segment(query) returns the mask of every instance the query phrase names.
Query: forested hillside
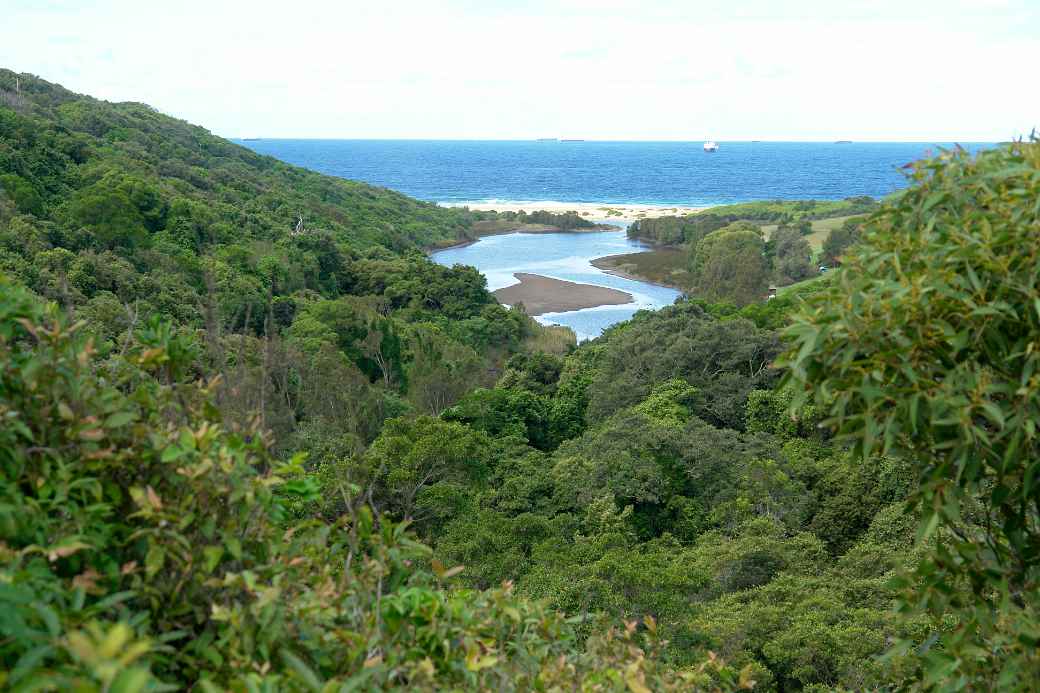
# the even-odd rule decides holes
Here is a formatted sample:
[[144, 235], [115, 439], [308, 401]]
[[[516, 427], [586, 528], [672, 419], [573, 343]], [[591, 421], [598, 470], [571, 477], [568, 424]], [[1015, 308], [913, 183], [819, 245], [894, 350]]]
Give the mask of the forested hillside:
[[839, 270], [767, 302], [690, 300], [636, 317], [577, 347], [554, 339], [525, 315], [496, 305], [475, 269], [433, 265], [421, 248], [467, 238], [479, 216], [280, 164], [138, 105], [101, 103], [28, 76], [0, 72], [0, 519], [0, 686], [17, 690], [405, 690], [678, 691], [695, 690], [1036, 689], [1038, 681], [1036, 422], [1038, 394], [1035, 341], [1040, 333], [1040, 145], [1020, 143], [972, 157], [956, 152], [917, 166], [910, 190], [861, 219]]
[[[386, 416], [414, 410], [435, 414], [473, 384], [492, 380], [503, 359], [541, 331], [533, 322], [500, 307], [486, 291], [484, 279], [471, 268], [444, 268], [425, 260], [424, 248], [467, 239], [477, 215], [420, 202], [391, 191], [313, 173], [254, 153], [138, 104], [111, 104], [80, 96], [35, 78], [0, 71], [0, 188], [0, 270], [93, 325], [102, 354], [118, 348], [124, 335], [158, 315], [180, 329], [203, 334], [204, 372], [223, 374], [222, 409], [240, 424], [258, 410], [283, 443], [303, 426], [316, 428], [350, 408], [357, 415], [333, 425], [367, 443]], [[324, 390], [330, 379], [342, 382], [335, 391]]]

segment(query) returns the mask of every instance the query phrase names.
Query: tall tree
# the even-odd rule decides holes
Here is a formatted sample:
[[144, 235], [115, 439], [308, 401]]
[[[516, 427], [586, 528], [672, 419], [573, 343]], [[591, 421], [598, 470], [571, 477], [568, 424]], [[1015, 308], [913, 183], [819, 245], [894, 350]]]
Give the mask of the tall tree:
[[848, 249], [856, 242], [862, 222], [862, 218], [848, 219], [841, 227], [831, 230], [823, 243], [821, 261], [828, 266], [837, 266], [841, 264], [843, 256]]
[[760, 228], [747, 222], [739, 222], [709, 234], [695, 244], [691, 256], [691, 271], [694, 290], [697, 295], [711, 301], [727, 301], [739, 305], [744, 305], [764, 298], [769, 284], [769, 266], [765, 256], [765, 245]]
[[782, 284], [788, 284], [800, 281], [813, 276], [814, 272], [812, 261], [812, 249], [798, 228], [791, 226], [780, 226], [772, 235], [771, 241], [774, 247], [774, 266], [777, 283]]

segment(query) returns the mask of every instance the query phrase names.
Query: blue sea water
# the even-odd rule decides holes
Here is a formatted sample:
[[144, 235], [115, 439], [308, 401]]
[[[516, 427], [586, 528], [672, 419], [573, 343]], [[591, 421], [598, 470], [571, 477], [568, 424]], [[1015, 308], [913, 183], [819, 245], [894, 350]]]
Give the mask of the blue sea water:
[[[948, 143], [843, 143], [721, 142], [718, 153], [704, 153], [700, 142], [337, 140], [262, 139], [239, 142], [258, 152], [323, 173], [384, 186], [426, 201], [454, 204], [469, 202], [533, 202], [544, 201], [701, 206], [770, 199], [836, 199], [864, 195], [882, 197], [906, 185], [901, 166], [952, 145]], [[621, 289], [633, 295], [635, 303], [539, 316], [540, 322], [572, 327], [581, 340], [597, 336], [608, 326], [630, 317], [637, 309], [662, 307], [675, 301], [678, 291], [609, 275], [590, 265], [590, 260], [607, 255], [641, 251], [644, 247], [619, 231], [587, 234], [511, 234], [483, 238], [471, 245], [435, 253], [432, 259], [442, 264], [466, 263], [487, 275], [491, 291], [516, 282], [513, 272], [524, 272]], [[963, 144], [971, 152], [987, 144]]]
[[[264, 139], [240, 142], [254, 150], [320, 172], [384, 186], [426, 201], [458, 203], [484, 201], [545, 201], [627, 203], [696, 206], [769, 199], [839, 199], [857, 195], [883, 196], [906, 184], [900, 167], [952, 143], [853, 143], [721, 142], [718, 153], [705, 154], [699, 142], [621, 142], [599, 141], [571, 142], [400, 140], [314, 140]], [[962, 145], [973, 151], [987, 145], [975, 143]]]

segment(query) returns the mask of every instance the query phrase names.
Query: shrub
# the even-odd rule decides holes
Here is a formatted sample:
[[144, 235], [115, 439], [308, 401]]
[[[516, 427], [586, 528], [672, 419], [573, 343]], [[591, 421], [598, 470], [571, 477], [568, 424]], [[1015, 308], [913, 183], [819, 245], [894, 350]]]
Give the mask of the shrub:
[[973, 158], [957, 149], [913, 167], [910, 188], [869, 219], [833, 286], [799, 316], [787, 332], [792, 344], [783, 362], [789, 369], [789, 379], [804, 393], [813, 392], [830, 425], [864, 457], [880, 452], [911, 461], [921, 482], [914, 498], [921, 513], [921, 537], [934, 537], [936, 545], [918, 571], [905, 610], [923, 609], [934, 617], [935, 635], [921, 646], [920, 688], [1035, 688], [1040, 686], [1040, 459], [1040, 245], [1040, 143], [1033, 141], [986, 151]]

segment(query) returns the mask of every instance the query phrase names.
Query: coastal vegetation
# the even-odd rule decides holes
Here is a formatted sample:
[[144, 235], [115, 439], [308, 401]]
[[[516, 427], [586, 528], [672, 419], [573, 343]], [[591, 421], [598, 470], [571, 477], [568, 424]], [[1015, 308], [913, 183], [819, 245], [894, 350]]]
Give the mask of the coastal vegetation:
[[871, 218], [830, 291], [796, 317], [788, 331], [792, 346], [780, 364], [799, 402], [813, 401], [841, 443], [860, 459], [883, 457], [906, 460], [916, 479], [908, 501], [918, 514], [922, 560], [900, 582], [901, 612], [923, 614], [933, 630], [934, 647], [903, 640], [892, 654], [918, 649], [920, 686], [996, 689], [1032, 690], [1040, 686], [1038, 564], [1040, 492], [1033, 481], [1038, 463], [1036, 420], [1040, 414], [1034, 343], [1040, 333], [1040, 292], [1037, 285], [1040, 249], [1040, 141], [1029, 143], [1017, 143], [972, 158], [958, 149], [914, 166], [909, 189]]
[[837, 201], [821, 201], [817, 200], [754, 202], [717, 206], [696, 213], [683, 216], [666, 216], [639, 220], [630, 225], [628, 231], [629, 236], [657, 244], [666, 245], [694, 244], [709, 233], [735, 222], [746, 221], [760, 226], [773, 225], [800, 225], [806, 222], [867, 214], [877, 209], [878, 202], [870, 197], [855, 197]]
[[[704, 291], [659, 311], [643, 311], [584, 344], [497, 303], [473, 268], [437, 266], [423, 250], [472, 238], [484, 213], [434, 207], [380, 188], [325, 177], [262, 157], [139, 104], [111, 104], [80, 96], [36, 78], [0, 71], [0, 533], [0, 686], [16, 690], [144, 691], [181, 689], [253, 691], [419, 690], [764, 691], [1036, 689], [1037, 681], [1037, 376], [1040, 143], [1018, 143], [972, 156], [956, 151], [916, 165], [908, 192], [889, 201], [805, 205], [788, 219], [771, 202], [748, 206], [683, 249], [692, 283]], [[766, 301], [760, 299], [779, 268], [794, 282], [805, 273], [805, 225], [829, 213], [856, 219], [829, 250], [842, 267]]]
[[[628, 236], [653, 243], [656, 248], [630, 260], [620, 256], [600, 262], [601, 268], [628, 273], [633, 277], [666, 284], [703, 298], [733, 302], [742, 305], [765, 298], [770, 286], [780, 287], [807, 280], [820, 271], [819, 266], [829, 268], [840, 264], [842, 255], [855, 241], [858, 229], [868, 214], [877, 209], [878, 201], [868, 197], [856, 197], [838, 201], [783, 201], [744, 203], [717, 207], [684, 216], [667, 216], [636, 221], [628, 227]], [[756, 233], [763, 241], [760, 252], [764, 262], [754, 259], [748, 249], [755, 244], [748, 236], [742, 244], [735, 244], [732, 232], [739, 229]]]
[[759, 228], [748, 222], [737, 222], [709, 233], [692, 246], [689, 259], [691, 285], [694, 293], [710, 301], [729, 301], [739, 305], [745, 305], [762, 299], [768, 289], [769, 263], [766, 254], [766, 245]]
[[611, 230], [615, 227], [604, 224], [594, 223], [573, 212], [553, 212], [538, 210], [528, 213], [523, 210], [517, 212], [510, 211], [492, 212], [480, 212], [474, 213], [480, 218], [469, 227], [469, 233], [475, 236], [484, 236], [515, 232], [528, 233], [583, 232]]
[[521, 210], [517, 212], [507, 211], [498, 213], [498, 218], [510, 222], [521, 224], [541, 225], [558, 231], [588, 230], [597, 230], [611, 227], [592, 222], [575, 212], [553, 212], [542, 210], [537, 210], [530, 213]]

